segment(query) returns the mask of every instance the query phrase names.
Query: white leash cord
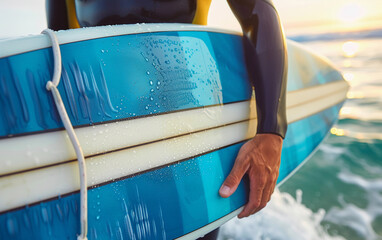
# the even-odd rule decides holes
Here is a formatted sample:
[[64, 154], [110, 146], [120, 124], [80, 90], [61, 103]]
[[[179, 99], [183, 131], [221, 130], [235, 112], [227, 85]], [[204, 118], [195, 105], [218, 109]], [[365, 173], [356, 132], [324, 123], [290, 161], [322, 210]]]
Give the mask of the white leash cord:
[[47, 90], [51, 91], [58, 111], [65, 128], [73, 146], [75, 150], [78, 161], [80, 177], [80, 203], [81, 207], [80, 211], [81, 233], [77, 239], [80, 240], [87, 240], [88, 221], [87, 218], [87, 185], [86, 168], [84, 155], [81, 147], [72, 125], [68, 116], [66, 110], [59, 92], [57, 88], [59, 84], [61, 76], [62, 65], [61, 60], [61, 54], [59, 44], [56, 36], [54, 32], [49, 29], [45, 29], [42, 33], [48, 35], [52, 43], [53, 54], [54, 58], [54, 71], [52, 81], [48, 81], [46, 85]]

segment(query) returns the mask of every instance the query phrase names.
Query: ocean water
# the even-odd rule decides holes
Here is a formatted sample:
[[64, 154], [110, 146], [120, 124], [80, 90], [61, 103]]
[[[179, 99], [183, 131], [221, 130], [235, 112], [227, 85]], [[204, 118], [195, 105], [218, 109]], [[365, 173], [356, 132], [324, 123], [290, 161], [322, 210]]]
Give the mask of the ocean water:
[[315, 153], [297, 173], [276, 190], [268, 206], [258, 214], [242, 220], [234, 219], [223, 225], [219, 236], [220, 240], [235, 239], [252, 240], [256, 239], [305, 240], [325, 239], [372, 240], [382, 239], [382, 38], [369, 38], [353, 40], [344, 38], [340, 40], [326, 40], [303, 42], [303, 44], [332, 61], [341, 70], [351, 86], [347, 101], [341, 111], [338, 123], [332, 129], [330, 134], [323, 142]]

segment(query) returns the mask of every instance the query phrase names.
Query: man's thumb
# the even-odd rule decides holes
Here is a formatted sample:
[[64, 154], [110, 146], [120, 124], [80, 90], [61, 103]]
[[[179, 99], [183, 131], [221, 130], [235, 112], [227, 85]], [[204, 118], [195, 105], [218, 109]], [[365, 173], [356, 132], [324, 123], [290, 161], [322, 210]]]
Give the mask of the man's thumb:
[[236, 190], [241, 180], [241, 177], [239, 177], [232, 171], [228, 176], [222, 185], [219, 191], [220, 196], [224, 198], [226, 198], [232, 195]]

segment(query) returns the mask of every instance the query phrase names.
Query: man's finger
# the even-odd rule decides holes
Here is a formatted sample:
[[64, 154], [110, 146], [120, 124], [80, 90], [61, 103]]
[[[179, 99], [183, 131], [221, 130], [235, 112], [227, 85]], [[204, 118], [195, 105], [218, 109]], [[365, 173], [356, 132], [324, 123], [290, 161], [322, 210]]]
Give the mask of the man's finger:
[[241, 180], [248, 169], [248, 166], [245, 165], [245, 161], [239, 157], [236, 160], [232, 169], [230, 173], [225, 180], [221, 187], [219, 191], [219, 193], [222, 197], [226, 198], [232, 195], [236, 190]]
[[271, 199], [271, 197], [274, 191], [277, 181], [278, 174], [276, 174], [272, 182], [268, 184], [264, 188], [261, 202], [260, 206], [254, 211], [250, 214], [253, 214], [259, 211], [264, 208]]
[[265, 207], [269, 201], [272, 193], [271, 187], [272, 189], [272, 184], [267, 184], [264, 188], [262, 194], [261, 202], [260, 203], [258, 207], [251, 212], [251, 214], [253, 214], [259, 211]]
[[[272, 194], [273, 194], [276, 187], [277, 182], [275, 181], [272, 185], [270, 191], [271, 189], [270, 198]], [[269, 200], [270, 200], [270, 199], [269, 198]]]
[[249, 200], [243, 210], [238, 216], [240, 218], [244, 217], [248, 217], [250, 215], [260, 206], [264, 192], [264, 188], [266, 183], [266, 181], [265, 177], [261, 176], [256, 176], [252, 174], [251, 173], [249, 177], [250, 179], [250, 187]]
[[273, 184], [271, 188], [271, 196], [273, 194], [276, 187], [277, 181], [279, 174], [279, 173], [277, 170], [276, 172]]

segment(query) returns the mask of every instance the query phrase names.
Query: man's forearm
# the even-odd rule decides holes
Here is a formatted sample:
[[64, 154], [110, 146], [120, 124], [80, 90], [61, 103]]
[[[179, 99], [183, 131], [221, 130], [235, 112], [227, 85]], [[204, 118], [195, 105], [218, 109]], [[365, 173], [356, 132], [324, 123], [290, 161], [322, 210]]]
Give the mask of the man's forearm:
[[257, 133], [271, 133], [279, 135], [284, 139], [287, 128], [286, 113], [286, 104], [285, 102], [286, 94], [287, 60], [285, 39], [277, 12], [270, 2], [263, 0], [228, 0], [231, 7], [242, 27], [245, 39], [247, 67], [255, 89], [257, 106], [258, 124]]

